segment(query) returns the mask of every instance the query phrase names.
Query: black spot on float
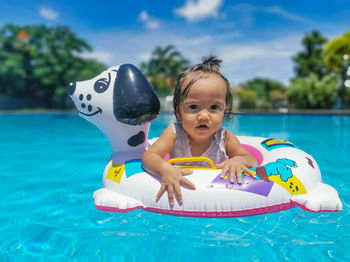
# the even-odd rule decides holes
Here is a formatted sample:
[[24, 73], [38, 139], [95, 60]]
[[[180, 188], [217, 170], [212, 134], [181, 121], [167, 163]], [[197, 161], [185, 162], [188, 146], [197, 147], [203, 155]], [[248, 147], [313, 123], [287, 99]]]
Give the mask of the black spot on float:
[[130, 137], [127, 142], [128, 144], [129, 145], [135, 147], [141, 144], [146, 140], [146, 136], [144, 132], [142, 131], [139, 132], [139, 133], [135, 135]]

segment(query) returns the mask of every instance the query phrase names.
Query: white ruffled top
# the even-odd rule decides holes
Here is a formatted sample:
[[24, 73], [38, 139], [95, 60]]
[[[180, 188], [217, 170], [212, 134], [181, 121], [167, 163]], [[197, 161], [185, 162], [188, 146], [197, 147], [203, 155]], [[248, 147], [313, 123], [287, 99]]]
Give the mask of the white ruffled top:
[[[181, 123], [178, 122], [170, 125], [173, 127], [173, 131], [176, 135], [176, 139], [174, 147], [170, 152], [170, 158], [175, 158], [192, 157], [190, 147], [189, 138], [187, 132], [183, 128]], [[214, 135], [215, 138], [205, 152], [201, 155], [210, 158], [215, 163], [213, 164], [218, 164], [227, 159], [228, 159], [224, 145], [225, 143], [224, 139], [226, 130], [225, 127], [221, 127]], [[197, 166], [207, 166], [210, 165], [206, 162], [192, 162], [188, 165]]]

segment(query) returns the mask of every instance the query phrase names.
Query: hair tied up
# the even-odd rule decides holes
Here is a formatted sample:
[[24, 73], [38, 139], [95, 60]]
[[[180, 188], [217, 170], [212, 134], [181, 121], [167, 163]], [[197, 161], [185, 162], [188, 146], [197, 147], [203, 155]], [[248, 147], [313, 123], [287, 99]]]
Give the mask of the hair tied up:
[[202, 59], [202, 63], [203, 67], [209, 71], [219, 71], [220, 65], [222, 62], [222, 60], [217, 58], [216, 56], [211, 56], [207, 57], [203, 57]]

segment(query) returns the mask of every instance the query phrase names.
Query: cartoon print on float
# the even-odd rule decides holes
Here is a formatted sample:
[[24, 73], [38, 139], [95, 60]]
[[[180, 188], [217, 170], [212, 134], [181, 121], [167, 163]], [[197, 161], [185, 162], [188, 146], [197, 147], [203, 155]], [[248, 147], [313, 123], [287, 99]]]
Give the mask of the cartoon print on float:
[[106, 178], [115, 182], [119, 184], [121, 183], [121, 180], [124, 174], [126, 179], [132, 176], [133, 176], [146, 171], [142, 168], [142, 164], [141, 159], [130, 159], [132, 160], [128, 160], [123, 164], [111, 164], [108, 170], [107, 176]]
[[298, 148], [297, 146], [290, 142], [285, 140], [279, 139], [275, 139], [269, 138], [271, 139], [267, 139], [261, 142], [261, 144], [266, 150], [270, 151], [278, 148], [287, 147]]
[[308, 165], [312, 167], [314, 169], [315, 168], [313, 162], [310, 158], [306, 157], [305, 158], [307, 159], [308, 163]]
[[229, 182], [228, 176], [226, 176], [222, 179], [218, 176], [213, 180], [209, 186], [211, 188], [224, 188], [243, 191], [249, 192], [257, 194], [264, 196], [268, 196], [274, 183], [278, 184], [288, 191], [291, 195], [302, 194], [307, 193], [305, 188], [298, 178], [293, 175], [291, 168], [297, 168], [297, 165], [295, 161], [288, 159], [277, 159], [276, 162], [271, 162], [259, 167], [251, 169], [256, 175], [256, 179], [251, 178], [248, 174], [244, 173], [242, 175], [242, 185], [238, 184], [236, 179], [234, 185]]
[[[257, 175], [255, 179], [251, 178], [248, 174], [242, 173], [242, 185], [237, 184], [237, 180], [235, 177], [235, 183], [232, 185], [226, 175], [222, 180], [219, 176], [214, 179], [209, 186], [210, 188], [224, 187], [230, 189], [245, 191], [268, 197], [274, 183], [278, 184], [288, 191], [291, 195], [300, 194], [305, 194], [306, 190], [304, 186], [297, 177], [293, 175], [291, 168], [297, 168], [297, 163], [293, 160], [284, 158], [282, 159], [278, 159], [274, 162], [271, 162], [259, 167], [251, 169]], [[261, 144], [266, 150], [271, 151], [280, 148], [299, 148], [291, 142], [285, 140], [269, 138], [261, 142]], [[310, 166], [312, 166], [312, 160], [307, 158]]]

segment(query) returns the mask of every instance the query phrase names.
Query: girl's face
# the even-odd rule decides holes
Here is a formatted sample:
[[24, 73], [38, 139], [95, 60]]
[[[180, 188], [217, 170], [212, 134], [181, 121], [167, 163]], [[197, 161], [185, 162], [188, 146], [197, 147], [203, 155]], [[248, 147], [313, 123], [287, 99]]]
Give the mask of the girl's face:
[[[178, 112], [176, 112], [177, 118], [181, 120], [183, 127], [193, 141], [202, 142], [207, 141], [212, 138], [215, 133], [220, 129], [223, 121], [226, 109], [226, 85], [225, 81], [215, 74], [206, 74], [192, 85], [187, 95], [180, 103]], [[188, 81], [185, 80], [183, 86], [187, 85]]]

